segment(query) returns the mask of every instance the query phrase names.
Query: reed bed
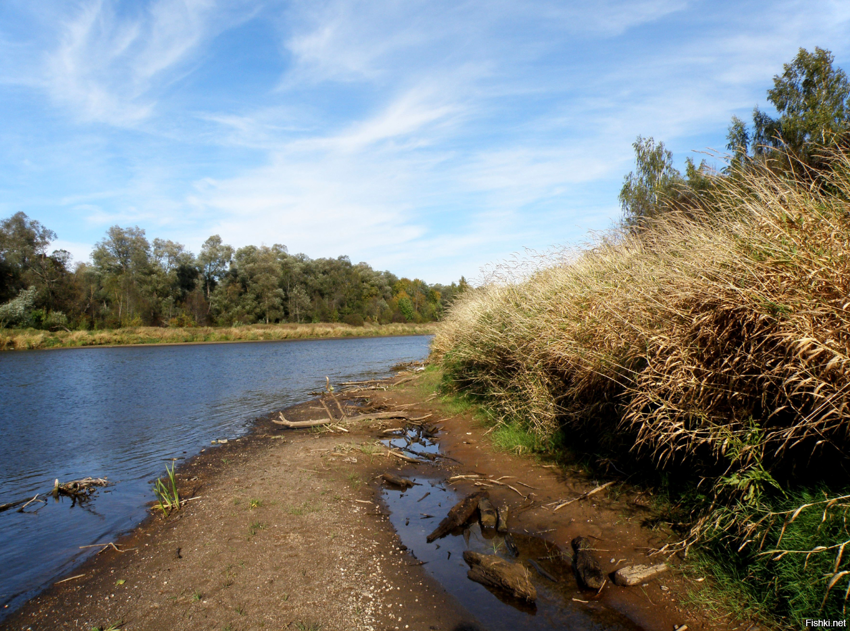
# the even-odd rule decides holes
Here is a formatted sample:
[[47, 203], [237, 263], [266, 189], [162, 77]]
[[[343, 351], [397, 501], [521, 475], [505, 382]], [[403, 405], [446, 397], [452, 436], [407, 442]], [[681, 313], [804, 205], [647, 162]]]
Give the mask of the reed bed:
[[0, 350], [33, 350], [38, 349], [117, 345], [203, 343], [241, 341], [277, 341], [284, 340], [433, 334], [437, 328], [436, 323], [418, 324], [408, 324], [368, 325], [360, 327], [336, 323], [312, 323], [308, 324], [285, 324], [255, 325], [235, 327], [196, 327], [176, 328], [138, 327], [99, 331], [62, 331], [54, 332], [31, 330], [0, 329]]
[[[558, 434], [570, 441], [591, 437], [617, 457], [647, 462], [659, 470], [685, 471], [709, 481], [707, 504], [683, 543], [684, 547], [720, 534], [709, 526], [720, 508], [730, 511], [721, 535], [744, 541], [768, 503], [799, 483], [846, 486], [850, 335], [850, 158], [835, 154], [829, 170], [804, 180], [755, 166], [719, 180], [702, 208], [685, 214], [671, 209], [638, 233], [610, 233], [576, 254], [553, 256], [537, 271], [520, 279], [504, 273], [500, 279], [464, 296], [450, 311], [433, 344], [433, 357], [443, 364], [448, 380], [457, 388], [485, 398], [505, 422], [519, 422], [544, 441]], [[825, 608], [840, 612], [850, 592], [850, 565], [839, 555], [830, 573], [809, 577], [828, 593]], [[768, 533], [780, 528], [769, 520], [757, 526]], [[835, 540], [817, 543], [831, 550]]]

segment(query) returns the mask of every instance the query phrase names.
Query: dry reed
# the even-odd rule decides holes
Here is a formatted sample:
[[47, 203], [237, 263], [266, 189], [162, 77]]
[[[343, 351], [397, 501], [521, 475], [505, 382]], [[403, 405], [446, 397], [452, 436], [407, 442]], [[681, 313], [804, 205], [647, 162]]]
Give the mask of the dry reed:
[[[715, 191], [699, 212], [682, 213], [671, 210], [638, 233], [611, 233], [575, 255], [551, 257], [546, 266], [523, 278], [503, 277], [468, 294], [452, 307], [432, 345], [433, 358], [442, 362], [448, 379], [460, 389], [484, 396], [504, 419], [518, 420], [539, 437], [594, 435], [615, 437], [632, 457], [651, 459], [657, 468], [683, 467], [711, 479], [713, 490], [682, 546], [717, 536], [733, 539], [744, 555], [756, 534], [771, 547], [756, 549], [777, 562], [790, 555], [835, 557], [830, 571], [809, 579], [823, 590], [822, 608], [840, 581], [843, 603], [850, 597], [850, 571], [844, 550], [850, 537], [844, 529], [833, 540], [812, 525], [813, 538], [828, 537], [798, 550], [784, 550], [778, 530], [797, 508], [777, 514], [766, 509], [762, 495], [805, 480], [838, 486], [850, 444], [847, 420], [850, 384], [850, 156], [835, 153], [829, 170], [805, 179], [772, 172], [764, 166], [717, 179]], [[828, 511], [846, 514], [846, 497], [824, 497]]]

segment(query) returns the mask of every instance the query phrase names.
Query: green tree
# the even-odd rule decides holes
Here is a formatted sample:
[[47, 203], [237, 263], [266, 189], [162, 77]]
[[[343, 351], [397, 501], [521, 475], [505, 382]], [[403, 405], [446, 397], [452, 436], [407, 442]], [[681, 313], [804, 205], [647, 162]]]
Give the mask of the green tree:
[[681, 175], [672, 165], [672, 153], [666, 149], [663, 142], [656, 143], [652, 137], [646, 139], [639, 136], [633, 145], [635, 152], [636, 169], [626, 176], [619, 195], [619, 200], [624, 216], [624, 224], [635, 228], [644, 220], [658, 215], [661, 211], [665, 200], [673, 194], [676, 187], [683, 183]]
[[740, 119], [733, 118], [727, 137], [727, 146], [733, 153], [733, 164], [742, 164], [749, 155], [779, 159], [782, 166], [789, 166], [782, 157], [786, 151], [807, 164], [816, 165], [818, 161], [818, 147], [832, 146], [843, 141], [850, 129], [850, 81], [843, 70], [833, 66], [834, 57], [830, 51], [816, 47], [813, 53], [801, 48], [792, 62], [784, 65], [782, 74], [773, 77], [774, 87], [767, 92], [768, 100], [776, 109], [779, 118], [774, 118], [755, 107], [753, 115], [753, 129], [750, 133]]
[[51, 242], [56, 239], [56, 234], [22, 212], [19, 212], [0, 222], [0, 301], [10, 299], [23, 289], [36, 286], [40, 304], [52, 309], [56, 287], [67, 273], [66, 267], [68, 256], [65, 251], [58, 251], [48, 256], [47, 251]]
[[125, 228], [114, 226], [107, 231], [107, 237], [97, 243], [92, 253], [92, 260], [115, 310], [116, 323], [122, 326], [132, 323], [136, 317], [150, 317], [150, 313], [143, 313], [142, 305], [145, 301], [151, 275], [150, 245], [145, 236], [145, 231], [139, 227]]
[[201, 268], [207, 300], [209, 300], [212, 291], [228, 270], [234, 253], [233, 247], [224, 243], [219, 235], [213, 235], [206, 240], [201, 249], [198, 259], [198, 263]]

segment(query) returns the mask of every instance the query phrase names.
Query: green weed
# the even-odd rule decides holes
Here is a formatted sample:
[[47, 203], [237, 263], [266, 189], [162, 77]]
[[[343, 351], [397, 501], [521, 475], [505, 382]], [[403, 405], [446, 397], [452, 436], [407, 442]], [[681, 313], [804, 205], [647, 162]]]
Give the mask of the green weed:
[[172, 463], [171, 469], [166, 464], [167, 484], [163, 482], [161, 478], [156, 481], [154, 491], [157, 498], [157, 505], [165, 517], [171, 512], [180, 509], [180, 502], [175, 473], [175, 463]]

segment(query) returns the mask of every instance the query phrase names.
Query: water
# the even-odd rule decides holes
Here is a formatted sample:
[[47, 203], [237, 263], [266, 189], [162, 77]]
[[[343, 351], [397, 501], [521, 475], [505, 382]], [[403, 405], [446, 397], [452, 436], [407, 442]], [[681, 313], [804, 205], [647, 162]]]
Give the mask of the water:
[[62, 482], [87, 476], [106, 477], [115, 485], [99, 491], [87, 506], [72, 506], [71, 500], [50, 501], [34, 513], [19, 513], [14, 509], [0, 513], [0, 606], [0, 618], [95, 551], [78, 546], [111, 541], [136, 526], [146, 515], [145, 503], [153, 499], [151, 481], [164, 473], [165, 464], [174, 457], [192, 457], [216, 438], [235, 438], [246, 431], [255, 417], [310, 399], [309, 391], [324, 388], [326, 375], [334, 382], [389, 376], [392, 364], [427, 357], [430, 336], [204, 345], [78, 349], [0, 353], [0, 504], [50, 490], [56, 477]]

